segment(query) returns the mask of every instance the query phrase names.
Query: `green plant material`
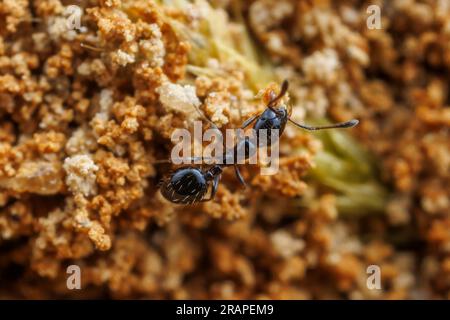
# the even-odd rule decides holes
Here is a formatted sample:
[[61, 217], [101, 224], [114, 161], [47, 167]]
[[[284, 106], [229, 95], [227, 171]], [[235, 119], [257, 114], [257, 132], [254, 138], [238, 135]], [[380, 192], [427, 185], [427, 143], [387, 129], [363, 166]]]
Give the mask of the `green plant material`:
[[[186, 25], [181, 22], [171, 18], [167, 18], [167, 22], [170, 23], [174, 30], [191, 44], [191, 49], [189, 55], [189, 62], [188, 71], [196, 75], [224, 76], [223, 70], [217, 70], [208, 66], [208, 61], [216, 58], [219, 62], [227, 64], [233, 63], [238, 65], [245, 74], [246, 78], [246, 83], [252, 90], [256, 91], [265, 86], [275, 78], [272, 65], [270, 64], [269, 59], [257, 50], [244, 24], [236, 23], [228, 21], [228, 15], [221, 9], [214, 9], [205, 0], [197, 0], [193, 2], [200, 5], [207, 11], [205, 18], [195, 30], [191, 27]], [[192, 2], [185, 0], [176, 0], [178, 1], [162, 0], [162, 4], [173, 6], [177, 8], [185, 8]]]
[[329, 130], [316, 133], [317, 137], [323, 142], [323, 149], [315, 157], [315, 166], [311, 171], [311, 175], [312, 179], [322, 185], [330, 188], [336, 191], [337, 195], [337, 206], [340, 214], [349, 216], [362, 215], [383, 212], [385, 208], [388, 194], [386, 189], [376, 178], [378, 174], [373, 160], [367, 152], [365, 152], [357, 142], [345, 132], [338, 130]]

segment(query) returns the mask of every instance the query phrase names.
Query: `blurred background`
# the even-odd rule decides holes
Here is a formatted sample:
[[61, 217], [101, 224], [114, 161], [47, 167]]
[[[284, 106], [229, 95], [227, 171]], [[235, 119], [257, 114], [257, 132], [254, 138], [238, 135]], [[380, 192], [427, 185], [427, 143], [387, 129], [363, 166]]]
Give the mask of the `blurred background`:
[[[0, 299], [108, 298], [187, 299], [444, 299], [450, 298], [450, 123], [449, 94], [450, 44], [450, 0], [335, 1], [328, 0], [215, 0], [88, 0], [78, 1], [48, 0], [1, 1], [0, 6]], [[157, 186], [174, 168], [157, 160], [168, 159], [173, 145], [170, 138], [174, 128], [192, 128], [193, 121], [200, 120], [191, 103], [198, 101], [200, 110], [222, 130], [241, 126], [244, 120], [264, 110], [268, 90], [277, 90], [283, 79], [290, 81], [289, 95], [282, 101], [291, 107], [293, 121], [317, 125], [359, 118], [360, 124], [353, 129], [307, 132], [288, 124], [280, 140], [279, 173], [271, 176], [260, 176], [260, 165], [242, 166], [242, 173], [249, 186], [241, 189], [232, 169], [225, 169], [216, 197], [212, 201], [184, 207], [165, 201]], [[72, 265], [80, 269], [79, 288], [72, 277]]]

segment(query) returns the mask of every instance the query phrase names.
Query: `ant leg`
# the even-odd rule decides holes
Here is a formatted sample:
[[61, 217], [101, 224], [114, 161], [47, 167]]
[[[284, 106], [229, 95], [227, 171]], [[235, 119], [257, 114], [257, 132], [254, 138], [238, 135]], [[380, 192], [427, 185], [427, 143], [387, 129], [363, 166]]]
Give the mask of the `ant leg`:
[[172, 163], [171, 160], [165, 159], [164, 160], [162, 159], [160, 160], [156, 160], [151, 162], [151, 164], [155, 164], [168, 163]]
[[246, 128], [254, 121], [255, 121], [258, 116], [256, 115], [254, 116], [253, 116], [248, 119], [242, 124], [241, 129], [245, 129]]
[[220, 179], [220, 175], [216, 175], [218, 176], [215, 176], [213, 181], [211, 193], [209, 197], [209, 198], [205, 199], [207, 198], [202, 199], [200, 202], [206, 202], [212, 200], [214, 198], [217, 191]]
[[214, 198], [217, 191], [220, 179], [220, 175], [217, 175], [214, 179], [212, 187], [212, 190], [210, 198], [212, 199]]
[[102, 52], [105, 50], [102, 48], [97, 47], [84, 43], [80, 43], [80, 45], [83, 49], [84, 48], [94, 51], [98, 52]]
[[215, 123], [211, 120], [200, 110], [199, 106], [195, 105], [196, 104], [191, 104], [196, 111], [200, 116], [202, 118], [208, 122], [214, 129], [220, 132], [221, 132], [220, 130]]
[[242, 122], [242, 110], [239, 106], [238, 108], [239, 120], [239, 122]]
[[240, 182], [244, 187], [244, 188], [248, 186], [247, 185], [244, 179], [241, 174], [239, 169], [237, 165], [234, 165], [235, 173], [237, 177]]
[[194, 162], [198, 160], [209, 160], [214, 159], [210, 157], [194, 156], [196, 157], [192, 157], [182, 158], [182, 160], [187, 161]]
[[[198, 156], [196, 157], [192, 157], [182, 158], [182, 160], [187, 161], [191, 161], [189, 162], [200, 160], [219, 160], [222, 158], [206, 157]], [[160, 159], [162, 160], [158, 160], [152, 161], [152, 164], [171, 163], [174, 163], [169, 159]]]

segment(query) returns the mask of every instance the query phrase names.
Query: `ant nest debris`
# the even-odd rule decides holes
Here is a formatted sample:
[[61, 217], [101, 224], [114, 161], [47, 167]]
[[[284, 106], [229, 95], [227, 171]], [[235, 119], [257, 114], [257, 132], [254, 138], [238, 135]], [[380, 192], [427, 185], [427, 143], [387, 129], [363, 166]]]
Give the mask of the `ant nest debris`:
[[[450, 136], [449, 77], [450, 63], [450, 12], [444, 1], [379, 1], [383, 28], [367, 29], [365, 2], [345, 1], [212, 1], [191, 1], [106, 0], [77, 2], [80, 7], [80, 29], [68, 29], [66, 2], [58, 0], [0, 2], [0, 257], [0, 298], [100, 298], [207, 299], [352, 299], [375, 298], [416, 299], [450, 298]], [[272, 176], [260, 176], [261, 164], [240, 166], [248, 188], [242, 189], [232, 170], [225, 169], [213, 200], [183, 207], [166, 200], [159, 191], [159, 182], [175, 170], [171, 164], [158, 164], [158, 160], [170, 158], [171, 134], [177, 128], [191, 129], [193, 120], [202, 121], [196, 107], [221, 130], [240, 127], [246, 119], [263, 112], [284, 78], [289, 80], [289, 94], [280, 102], [292, 108], [293, 122], [325, 123], [360, 119], [360, 126], [348, 131], [334, 130], [315, 134], [288, 125], [280, 140], [279, 172]], [[66, 267], [75, 264], [82, 268], [82, 290], [66, 289]], [[381, 267], [381, 289], [370, 290], [366, 284], [370, 264]]]

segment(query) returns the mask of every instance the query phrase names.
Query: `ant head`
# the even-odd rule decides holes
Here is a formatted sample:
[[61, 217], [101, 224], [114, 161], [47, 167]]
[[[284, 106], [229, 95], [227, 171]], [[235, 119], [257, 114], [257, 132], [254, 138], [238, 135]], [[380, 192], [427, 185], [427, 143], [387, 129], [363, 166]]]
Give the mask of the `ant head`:
[[276, 106], [279, 101], [286, 95], [288, 88], [289, 84], [287, 80], [283, 80], [279, 93], [277, 95], [272, 89], [269, 94], [270, 98], [267, 107], [278, 113], [277, 110], [282, 109], [286, 109], [288, 114], [289, 115], [290, 115], [292, 111], [291, 107], [283, 104], [278, 106]]
[[290, 119], [290, 116], [292, 112], [292, 107], [290, 106], [283, 105], [276, 107], [275, 106], [283, 96], [287, 93], [288, 87], [288, 81], [284, 79], [279, 92], [277, 96], [274, 91], [270, 91], [270, 98], [267, 107], [271, 109], [274, 112], [281, 116], [284, 112], [280, 109], [285, 109], [287, 113], [287, 119], [292, 123], [298, 127], [308, 130], [320, 130], [324, 129], [345, 128], [350, 128], [356, 126], [359, 122], [358, 120], [354, 119], [344, 122], [321, 126], [316, 126], [314, 127], [306, 125], [300, 124]]

